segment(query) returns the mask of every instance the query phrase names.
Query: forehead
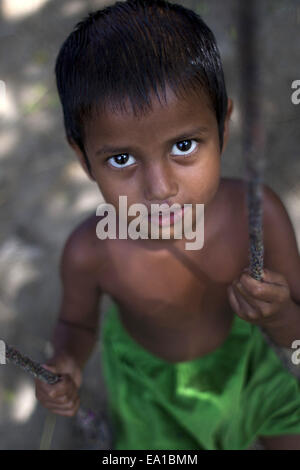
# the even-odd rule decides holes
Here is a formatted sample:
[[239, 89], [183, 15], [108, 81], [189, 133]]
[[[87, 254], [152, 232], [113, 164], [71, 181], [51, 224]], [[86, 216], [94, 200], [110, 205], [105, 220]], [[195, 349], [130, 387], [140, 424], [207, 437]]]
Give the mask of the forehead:
[[145, 113], [136, 115], [134, 113], [128, 98], [125, 100], [126, 112], [120, 111], [115, 111], [107, 106], [106, 110], [95, 114], [91, 120], [85, 127], [85, 131], [86, 143], [93, 149], [94, 145], [105, 142], [112, 143], [119, 142], [122, 146], [122, 142], [127, 145], [132, 141], [138, 141], [147, 137], [154, 138], [158, 141], [163, 140], [172, 134], [183, 131], [189, 127], [206, 127], [212, 130], [217, 129], [217, 122], [215, 113], [210, 99], [205, 92], [189, 92], [180, 97], [176, 96], [174, 92], [167, 86], [165, 94], [165, 98], [160, 94], [160, 100], [153, 92], [151, 95], [151, 109]]

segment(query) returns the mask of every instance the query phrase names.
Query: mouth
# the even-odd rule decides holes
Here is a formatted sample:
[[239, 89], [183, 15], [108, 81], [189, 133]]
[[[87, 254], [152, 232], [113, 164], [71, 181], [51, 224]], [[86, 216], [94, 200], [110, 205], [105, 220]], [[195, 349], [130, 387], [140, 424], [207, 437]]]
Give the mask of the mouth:
[[148, 214], [148, 220], [152, 225], [152, 223], [157, 224], [161, 227], [170, 226], [168, 225], [172, 226], [182, 220], [182, 217], [183, 219], [186, 208], [184, 207], [181, 208], [175, 211], [170, 211], [164, 214], [160, 213], [160, 212]]

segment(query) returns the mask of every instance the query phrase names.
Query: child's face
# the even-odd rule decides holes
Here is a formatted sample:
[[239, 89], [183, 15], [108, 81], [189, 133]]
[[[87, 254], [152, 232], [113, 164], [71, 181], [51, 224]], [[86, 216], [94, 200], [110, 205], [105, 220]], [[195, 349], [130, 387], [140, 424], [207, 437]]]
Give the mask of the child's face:
[[[191, 93], [185, 100], [177, 98], [171, 90], [167, 89], [167, 105], [158, 101], [153, 94], [153, 110], [145, 116], [137, 118], [132, 114], [115, 114], [107, 112], [94, 119], [86, 128], [85, 149], [91, 165], [93, 178], [97, 183], [107, 203], [113, 204], [118, 212], [119, 196], [127, 196], [127, 205], [142, 203], [150, 210], [152, 204], [172, 203], [187, 204], [209, 204], [215, 196], [220, 180], [220, 147], [217, 120], [206, 96], [198, 97]], [[225, 125], [224, 146], [227, 140], [227, 130], [231, 109], [229, 110]], [[86, 172], [83, 156], [78, 149], [74, 147]]]

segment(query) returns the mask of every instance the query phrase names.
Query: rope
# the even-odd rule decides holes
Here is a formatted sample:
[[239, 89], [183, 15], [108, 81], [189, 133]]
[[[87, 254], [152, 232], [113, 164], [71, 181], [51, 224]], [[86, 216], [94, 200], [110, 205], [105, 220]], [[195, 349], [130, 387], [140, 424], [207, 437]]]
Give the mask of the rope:
[[6, 360], [16, 365], [33, 376], [33, 377], [37, 378], [42, 381], [51, 385], [57, 383], [61, 378], [61, 376], [52, 372], [47, 370], [38, 363], [23, 355], [16, 349], [6, 344]]
[[[259, 32], [261, 28], [260, 20], [262, 16], [259, 11], [259, 0], [252, 0], [249, 2], [239, 1], [239, 43], [241, 83], [243, 87], [242, 92], [243, 150], [245, 158], [245, 178], [247, 182], [247, 196], [249, 239], [249, 266], [250, 274], [254, 279], [263, 282], [264, 253], [263, 232], [262, 186], [263, 178], [263, 172], [265, 165], [265, 128], [263, 118], [263, 89], [261, 67], [261, 50], [259, 38]], [[265, 340], [274, 350], [285, 367], [291, 371], [291, 366], [288, 357], [288, 349], [278, 346], [270, 337], [264, 328], [259, 328]]]
[[[104, 416], [97, 416], [90, 410], [85, 410], [81, 406], [77, 412], [77, 423], [81, 432], [86, 439], [93, 442], [92, 444], [93, 448], [100, 450], [105, 450], [111, 448], [111, 431], [105, 422]], [[34, 377], [48, 384], [52, 385], [61, 380], [62, 376], [49, 371], [37, 362], [22, 354], [16, 349], [11, 346], [6, 344], [5, 351], [6, 360], [17, 366]], [[53, 413], [48, 413], [45, 423], [40, 446], [40, 450], [50, 449], [55, 425], [56, 417]]]
[[260, 27], [259, 21], [260, 17], [259, 13], [258, 0], [251, 0], [251, 2], [239, 2], [239, 43], [241, 82], [243, 87], [242, 92], [243, 148], [245, 159], [245, 170], [247, 185], [248, 222], [249, 230], [249, 262], [250, 274], [254, 279], [262, 281], [263, 275], [263, 260], [264, 256], [263, 235], [262, 202], [262, 189], [264, 158], [264, 143], [265, 139], [262, 115], [263, 92], [262, 91], [261, 75], [259, 56], [260, 58], [258, 34]]

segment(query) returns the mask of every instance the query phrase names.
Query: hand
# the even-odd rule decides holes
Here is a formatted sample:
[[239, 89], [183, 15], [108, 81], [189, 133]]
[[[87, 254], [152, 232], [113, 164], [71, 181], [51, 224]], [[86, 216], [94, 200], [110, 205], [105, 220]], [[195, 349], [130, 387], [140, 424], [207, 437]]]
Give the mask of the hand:
[[65, 416], [74, 416], [77, 412], [80, 405], [80, 401], [78, 391], [82, 381], [82, 374], [80, 368], [70, 356], [64, 354], [52, 359], [42, 366], [46, 368], [46, 369], [61, 375], [62, 379], [54, 385], [50, 385], [43, 382], [38, 379], [35, 379], [36, 389], [36, 396], [43, 406], [55, 413]]
[[275, 318], [278, 318], [292, 302], [289, 286], [284, 276], [266, 269], [263, 270], [263, 281], [257, 281], [249, 275], [249, 269], [245, 269], [238, 280], [233, 281], [232, 285], [228, 287], [228, 292], [230, 303], [232, 307], [238, 316], [248, 322], [260, 325], [264, 325]]

